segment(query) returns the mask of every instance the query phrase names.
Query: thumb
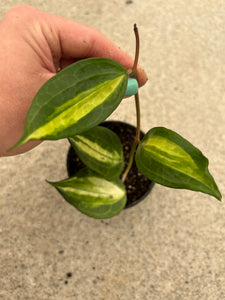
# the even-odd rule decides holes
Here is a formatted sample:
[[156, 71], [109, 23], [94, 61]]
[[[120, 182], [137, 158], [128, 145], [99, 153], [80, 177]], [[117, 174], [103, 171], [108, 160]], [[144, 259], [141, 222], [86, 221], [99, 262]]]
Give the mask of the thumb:
[[[134, 60], [133, 58], [123, 51], [97, 30], [93, 28], [82, 25], [73, 21], [69, 19], [58, 16], [51, 16], [54, 20], [55, 25], [61, 47], [61, 52], [62, 57], [66, 58], [68, 61], [72, 59], [76, 60], [81, 59], [92, 57], [103, 57], [112, 59], [118, 62], [122, 65], [127, 69], [132, 69]], [[138, 65], [137, 79], [140, 86], [144, 85], [147, 80], [147, 77], [143, 69]]]

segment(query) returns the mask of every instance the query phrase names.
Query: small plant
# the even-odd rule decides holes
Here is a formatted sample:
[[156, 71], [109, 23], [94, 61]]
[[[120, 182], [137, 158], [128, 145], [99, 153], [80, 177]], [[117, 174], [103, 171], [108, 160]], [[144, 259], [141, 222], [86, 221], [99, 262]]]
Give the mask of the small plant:
[[[87, 167], [81, 170], [73, 177], [62, 181], [49, 183], [56, 188], [65, 199], [83, 213], [94, 218], [108, 218], [118, 214], [126, 205], [126, 191], [123, 183], [129, 175], [134, 159], [139, 170], [143, 175], [155, 182], [168, 187], [189, 189], [209, 194], [221, 200], [221, 195], [213, 178], [208, 170], [208, 160], [198, 149], [178, 134], [163, 127], [156, 127], [149, 130], [140, 141], [140, 107], [137, 80], [136, 82], [139, 51], [139, 37], [136, 24], [134, 30], [136, 38], [136, 51], [134, 64], [132, 70], [127, 70], [117, 62], [104, 58], [92, 58], [79, 61], [64, 69], [44, 84], [38, 92], [34, 99], [27, 116], [24, 133], [21, 138], [12, 148], [19, 146], [31, 140], [56, 140], [64, 138], [68, 138], [75, 151]], [[137, 116], [137, 123], [136, 136], [130, 151], [130, 158], [128, 164], [124, 171], [123, 149], [119, 138], [114, 132], [98, 125], [102, 122], [115, 110], [125, 95], [135, 94], [135, 100]]]

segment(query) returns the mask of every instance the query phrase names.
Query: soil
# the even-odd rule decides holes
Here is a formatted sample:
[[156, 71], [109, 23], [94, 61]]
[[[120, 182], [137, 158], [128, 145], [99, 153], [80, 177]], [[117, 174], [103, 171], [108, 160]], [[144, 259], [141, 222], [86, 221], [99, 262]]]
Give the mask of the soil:
[[[127, 201], [126, 208], [130, 207], [138, 203], [150, 192], [152, 188], [154, 183], [140, 173], [137, 168], [135, 162], [134, 162], [132, 167], [124, 183], [127, 193]], [[126, 123], [121, 122], [117, 121], [106, 121], [100, 125], [110, 129], [116, 133], [119, 137], [123, 146], [125, 166], [127, 165], [129, 158], [129, 154], [136, 132], [136, 128], [133, 126]], [[69, 177], [74, 176], [76, 172], [85, 167], [83, 163], [79, 158], [71, 146], [68, 151], [67, 162], [67, 168]], [[141, 132], [141, 138], [145, 135]]]

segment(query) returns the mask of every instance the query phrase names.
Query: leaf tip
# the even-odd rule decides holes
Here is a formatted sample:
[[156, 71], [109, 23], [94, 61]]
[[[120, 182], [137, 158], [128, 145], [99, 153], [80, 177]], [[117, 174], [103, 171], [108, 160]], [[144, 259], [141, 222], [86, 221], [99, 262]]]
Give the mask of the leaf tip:
[[46, 179], [45, 178], [46, 183], [50, 184], [51, 186], [55, 186], [55, 183], [50, 181]]
[[24, 144], [30, 140], [25, 136], [22, 136], [16, 143], [7, 150], [7, 152], [9, 152], [18, 147], [23, 145]]
[[222, 196], [219, 190], [218, 190], [215, 196], [218, 201], [222, 202]]
[[7, 152], [9, 152], [22, 145], [24, 143], [20, 143], [20, 141], [18, 141], [18, 142], [8, 149]]

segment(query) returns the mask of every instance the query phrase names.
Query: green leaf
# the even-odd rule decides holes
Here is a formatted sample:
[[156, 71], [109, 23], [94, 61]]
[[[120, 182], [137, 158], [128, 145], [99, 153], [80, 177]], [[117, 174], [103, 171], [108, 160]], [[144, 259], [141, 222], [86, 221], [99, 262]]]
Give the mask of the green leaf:
[[126, 193], [125, 188], [122, 182], [118, 178], [113, 181], [108, 181], [87, 168], [86, 168], [78, 172], [76, 176], [59, 182], [48, 182], [57, 189], [67, 202], [74, 206], [80, 211], [85, 214], [91, 217], [99, 219], [108, 218], [112, 217], [116, 215], [125, 207], [126, 201]]
[[184, 188], [209, 194], [215, 197], [219, 200], [222, 198], [217, 186], [213, 178], [208, 170], [208, 160], [199, 150], [186, 140], [176, 133], [168, 129], [162, 127], [158, 127], [152, 129], [146, 134], [138, 147], [136, 154], [136, 163], [138, 168], [141, 173], [150, 179], [162, 185], [175, 188]]
[[108, 180], [112, 180], [119, 176], [122, 172], [124, 167], [123, 154], [123, 148], [119, 138], [114, 132], [104, 127], [98, 126], [83, 133], [70, 138], [68, 139], [76, 152], [85, 165], [96, 172], [101, 175]]
[[44, 84], [37, 93], [29, 110], [27, 115], [24, 133], [22, 137], [11, 149], [23, 144], [30, 140], [55, 140], [68, 137], [77, 134], [81, 133], [97, 125], [106, 119], [115, 109], [119, 104], [124, 96], [127, 85], [127, 80], [126, 69], [114, 60], [103, 58], [91, 58], [76, 62], [58, 73]]

